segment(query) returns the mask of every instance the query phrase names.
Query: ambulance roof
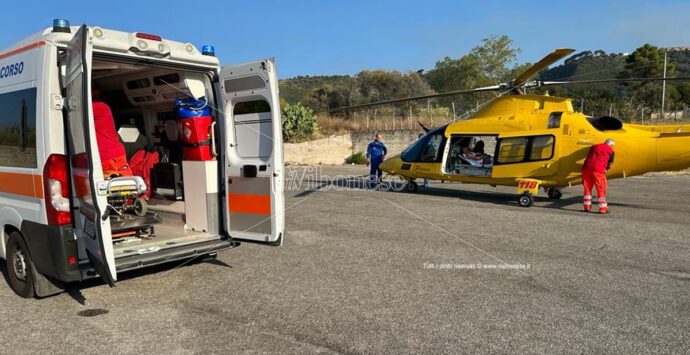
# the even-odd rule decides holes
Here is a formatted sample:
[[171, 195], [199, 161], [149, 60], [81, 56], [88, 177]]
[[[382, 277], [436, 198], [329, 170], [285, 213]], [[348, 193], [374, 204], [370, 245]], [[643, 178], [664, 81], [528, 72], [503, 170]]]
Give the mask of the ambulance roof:
[[[166, 55], [161, 58], [179, 62], [219, 67], [219, 60], [214, 56], [203, 55], [196, 47], [190, 43], [179, 42], [161, 38], [161, 40], [152, 39], [141, 32], [126, 32], [103, 28], [96, 26], [89, 26], [92, 34], [98, 31], [103, 35], [99, 37], [94, 35], [94, 51], [99, 52], [105, 52], [113, 54], [138, 55], [145, 56], [140, 49], [141, 42], [145, 43], [148, 52], [155, 54], [159, 47]], [[50, 27], [26, 37], [1, 52], [2, 53], [41, 41], [46, 41], [61, 47], [66, 46], [72, 39], [81, 26], [70, 26], [71, 33], [56, 32]]]

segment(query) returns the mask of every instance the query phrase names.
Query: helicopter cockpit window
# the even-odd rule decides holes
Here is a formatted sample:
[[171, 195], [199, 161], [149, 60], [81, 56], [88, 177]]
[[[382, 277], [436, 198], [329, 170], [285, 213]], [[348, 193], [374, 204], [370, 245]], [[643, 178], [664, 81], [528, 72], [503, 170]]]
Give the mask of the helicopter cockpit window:
[[549, 116], [547, 125], [547, 129], [560, 128], [561, 120], [561, 119], [563, 112], [552, 112]]
[[445, 137], [441, 131], [439, 134], [429, 135], [428, 139], [425, 145], [423, 146], [421, 154], [419, 158], [419, 162], [433, 162], [440, 161], [441, 153], [442, 149], [441, 145]]
[[415, 141], [402, 152], [401, 159], [405, 162], [437, 162], [441, 160], [442, 154], [440, 153], [444, 150], [445, 135], [444, 137], [446, 125], [432, 130], [428, 133]]

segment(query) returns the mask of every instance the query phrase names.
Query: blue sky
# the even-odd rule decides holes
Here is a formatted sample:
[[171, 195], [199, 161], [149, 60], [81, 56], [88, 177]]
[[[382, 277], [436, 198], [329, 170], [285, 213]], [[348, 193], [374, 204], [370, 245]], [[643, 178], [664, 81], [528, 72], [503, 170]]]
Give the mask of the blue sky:
[[393, 69], [403, 71], [432, 68], [436, 61], [446, 56], [457, 57], [466, 53], [484, 38], [492, 34], [508, 34], [522, 51], [520, 61], [536, 61], [553, 48], [570, 47], [580, 50], [604, 49], [608, 52], [630, 52], [644, 43], [666, 46], [690, 45], [690, 1], [595, 1], [591, 0], [569, 1], [491, 1], [409, 1], [405, 0], [367, 1], [275, 1], [271, 0], [253, 1], [136, 1], [120, 0], [108, 2], [82, 1], [47, 1], [23, 0], [4, 7], [0, 14], [0, 48], [5, 48], [25, 36], [51, 25], [53, 18], [66, 18], [73, 24], [85, 23], [115, 29], [153, 33], [172, 39], [191, 42], [197, 45], [213, 44], [223, 65], [268, 57], [276, 57], [280, 78], [302, 75], [353, 74], [363, 69]]

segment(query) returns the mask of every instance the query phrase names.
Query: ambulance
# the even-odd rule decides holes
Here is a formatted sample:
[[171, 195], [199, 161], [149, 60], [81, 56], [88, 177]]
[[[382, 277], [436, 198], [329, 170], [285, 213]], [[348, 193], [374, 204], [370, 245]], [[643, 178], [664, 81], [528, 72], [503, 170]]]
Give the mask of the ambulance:
[[[6, 276], [13, 291], [24, 298], [43, 297], [62, 292], [68, 283], [99, 277], [112, 287], [122, 273], [158, 264], [210, 255], [248, 241], [276, 246], [282, 244], [284, 235], [283, 150], [276, 68], [272, 58], [221, 68], [212, 46], [203, 46], [201, 50], [190, 43], [171, 41], [151, 33], [118, 31], [94, 26], [70, 26], [66, 20], [54, 20], [53, 26], [26, 38], [0, 54], [0, 257], [6, 261]], [[98, 87], [111, 111], [116, 130], [129, 160], [135, 153], [155, 153], [158, 161], [146, 166], [144, 176], [112, 177], [104, 175], [98, 147], [91, 92]], [[190, 133], [176, 113], [184, 99], [202, 103], [210, 118], [205, 126], [197, 127], [207, 139], [191, 143], [183, 141]], [[203, 149], [210, 154], [195, 154]]]

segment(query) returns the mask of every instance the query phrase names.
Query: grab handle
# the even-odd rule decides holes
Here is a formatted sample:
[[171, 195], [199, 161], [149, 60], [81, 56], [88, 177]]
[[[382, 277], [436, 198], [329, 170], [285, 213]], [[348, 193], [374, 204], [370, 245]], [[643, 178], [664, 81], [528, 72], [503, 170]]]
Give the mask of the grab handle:
[[211, 147], [212, 153], [214, 157], [217, 157], [216, 145], [215, 130], [216, 123], [217, 122], [213, 121], [210, 127], [211, 135]]

